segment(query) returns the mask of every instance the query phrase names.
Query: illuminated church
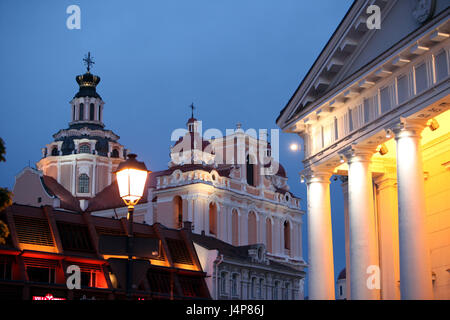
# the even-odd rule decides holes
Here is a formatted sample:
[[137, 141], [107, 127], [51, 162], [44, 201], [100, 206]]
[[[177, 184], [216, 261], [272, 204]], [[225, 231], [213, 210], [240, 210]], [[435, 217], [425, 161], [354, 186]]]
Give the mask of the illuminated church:
[[[304, 272], [305, 264], [302, 254], [302, 221], [304, 213], [300, 206], [300, 199], [290, 192], [284, 167], [271, 155], [271, 145], [267, 140], [244, 131], [239, 125], [233, 133], [223, 137], [204, 139], [201, 129], [201, 122], [192, 114], [183, 133], [170, 149], [170, 161], [167, 169], [151, 173], [147, 181], [147, 190], [134, 211], [134, 222], [151, 225], [160, 224], [170, 229], [190, 229], [203, 270], [209, 274], [206, 281], [212, 297], [218, 299], [303, 299]], [[86, 59], [87, 72], [76, 77], [79, 89], [70, 103], [71, 120], [68, 128], [58, 131], [42, 151], [42, 157], [35, 168], [28, 167], [17, 175], [13, 193], [15, 203], [37, 207], [48, 205], [58, 209], [74, 212], [90, 212], [93, 216], [121, 219], [127, 216], [127, 208], [119, 196], [117, 183], [113, 173], [119, 164], [126, 159], [127, 151], [118, 141], [120, 136], [105, 128], [103, 121], [104, 102], [96, 90], [101, 78], [89, 72], [92, 62], [89, 55]]]
[[[339, 292], [337, 297], [351, 299], [450, 299], [450, 205], [448, 200], [450, 193], [450, 9], [446, 0], [422, 1], [355, 1], [315, 62], [277, 119], [277, 124], [285, 131], [302, 136], [305, 152], [302, 179], [307, 184], [309, 268], [309, 298], [314, 299], [335, 299], [335, 293], [330, 194], [330, 178], [333, 174], [341, 177], [345, 203], [346, 267], [345, 277], [339, 277], [338, 289], [346, 288], [346, 293]], [[369, 29], [367, 9], [371, 5], [379, 6], [381, 14], [381, 29]], [[341, 287], [341, 280], [345, 280], [346, 285]]]

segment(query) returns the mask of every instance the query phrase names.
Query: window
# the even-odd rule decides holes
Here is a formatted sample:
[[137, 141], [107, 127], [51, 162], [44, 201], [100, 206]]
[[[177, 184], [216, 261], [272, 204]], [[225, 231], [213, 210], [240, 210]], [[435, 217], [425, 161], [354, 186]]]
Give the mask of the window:
[[290, 225], [288, 221], [285, 221], [284, 224], [284, 248], [288, 250], [290, 250]]
[[380, 97], [381, 109], [381, 113], [384, 113], [390, 110], [391, 108], [391, 97], [390, 93], [391, 91], [389, 86], [380, 89]]
[[88, 227], [84, 225], [80, 224], [76, 224], [63, 222], [57, 222], [57, 226], [60, 236], [62, 244], [64, 250], [73, 251], [90, 252], [94, 251], [89, 234]]
[[259, 290], [258, 294], [258, 298], [261, 299], [263, 299], [263, 295], [264, 281], [265, 280], [261, 279], [259, 281], [259, 285], [258, 290]]
[[226, 294], [226, 290], [227, 274], [224, 272], [222, 272], [221, 275], [220, 287], [220, 291], [222, 294]]
[[101, 110], [101, 105], [99, 105], [98, 108], [98, 121], [102, 121], [101, 112], [102, 108]]
[[73, 121], [77, 120], [75, 119], [76, 115], [75, 105], [72, 106], [73, 112], [72, 117], [72, 121]]
[[291, 284], [287, 283], [285, 285], [284, 295], [283, 299], [286, 300], [290, 300], [291, 296], [290, 298], [290, 285]]
[[89, 179], [88, 175], [83, 173], [79, 177], [78, 192], [81, 193], [89, 193]]
[[251, 211], [248, 216], [248, 243], [251, 244], [256, 244], [257, 242], [257, 220], [255, 212]]
[[343, 289], [341, 284], [339, 287], [339, 295], [342, 296], [343, 294]]
[[436, 77], [436, 81], [439, 82], [448, 77], [448, 71], [447, 56], [445, 50], [444, 50], [439, 53], [439, 54], [435, 56], [435, 61]]
[[87, 144], [82, 144], [79, 149], [79, 153], [85, 153], [89, 154], [90, 152], [90, 146]]
[[81, 286], [88, 287], [96, 287], [96, 278], [97, 280], [96, 271], [94, 270], [84, 270], [86, 271], [81, 271]]
[[272, 222], [270, 218], [267, 218], [266, 221], [266, 245], [267, 251], [272, 253]]
[[182, 228], [183, 220], [183, 211], [182, 198], [179, 196], [175, 196], [173, 200], [174, 210], [174, 227], [177, 228]]
[[26, 269], [29, 281], [35, 282], [50, 283], [55, 283], [55, 279], [56, 269], [52, 267], [43, 267], [27, 266]]
[[249, 155], [248, 154], [246, 161], [246, 169], [247, 181], [248, 185], [254, 186], [255, 185], [254, 176], [254, 164], [250, 163], [252, 162]]
[[59, 154], [58, 148], [56, 146], [52, 148], [51, 155], [54, 156], [58, 156]]
[[84, 120], [84, 105], [82, 102], [79, 106], [79, 120]]
[[273, 288], [273, 292], [272, 296], [273, 300], [278, 300], [279, 298], [278, 294], [279, 290], [279, 282], [277, 282], [279, 281], [275, 282], [275, 284]]
[[3, 280], [11, 280], [12, 278], [12, 266], [11, 259], [8, 257], [0, 257], [0, 279]]
[[235, 209], [233, 209], [232, 214], [232, 243], [234, 246], [238, 246], [239, 244], [239, 215], [237, 210]]
[[213, 235], [217, 235], [217, 205], [214, 203], [210, 203], [209, 208], [209, 233]]
[[426, 65], [427, 64], [423, 63], [422, 64], [416, 67], [415, 70], [416, 90], [416, 94], [418, 94], [424, 91], [428, 86], [427, 75], [427, 70]]
[[257, 279], [256, 278], [252, 278], [251, 283], [250, 294], [252, 299], [256, 298], [256, 287], [257, 287], [256, 283]]
[[397, 81], [398, 103], [400, 104], [404, 102], [409, 98], [408, 81], [408, 77], [407, 75], [403, 75], [399, 77], [398, 76]]
[[233, 274], [232, 279], [232, 296], [237, 296], [238, 294], [238, 276], [237, 274]]
[[90, 106], [90, 120], [95, 120], [95, 107], [94, 103], [91, 103]]
[[119, 151], [117, 149], [113, 149], [112, 154], [111, 152], [111, 157], [114, 158], [119, 158]]
[[348, 112], [349, 128], [349, 132], [353, 131], [354, 126], [352, 114], [352, 109], [349, 109]]

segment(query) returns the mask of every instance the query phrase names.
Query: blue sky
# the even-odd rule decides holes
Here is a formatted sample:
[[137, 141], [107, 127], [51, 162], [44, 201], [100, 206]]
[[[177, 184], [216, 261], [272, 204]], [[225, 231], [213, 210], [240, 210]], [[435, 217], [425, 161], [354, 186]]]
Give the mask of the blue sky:
[[[203, 121], [203, 128], [217, 128], [223, 131], [241, 122], [244, 129], [276, 128], [275, 120], [352, 4], [352, 0], [277, 0], [231, 0], [99, 1], [74, 1], [52, 0], [41, 1], [1, 0], [0, 5], [0, 59], [2, 74], [0, 81], [1, 94], [0, 135], [6, 142], [7, 162], [0, 164], [0, 186], [13, 187], [15, 175], [29, 163], [33, 165], [41, 158], [41, 148], [52, 141], [52, 134], [63, 128], [67, 128], [70, 117], [69, 102], [77, 91], [75, 76], [85, 72], [82, 59], [89, 50], [96, 63], [92, 71], [102, 79], [97, 89], [105, 102], [104, 119], [107, 129], [111, 129], [121, 137], [120, 142], [137, 154], [152, 171], [165, 169], [169, 160], [170, 134], [176, 128], [184, 127], [192, 101], [197, 106], [196, 117]], [[301, 141], [296, 135], [280, 134], [280, 160], [287, 171], [292, 192], [303, 199], [302, 205], [306, 211], [306, 186], [300, 183], [298, 173], [302, 168], [303, 152], [289, 152], [289, 143]], [[340, 181], [331, 184], [335, 269], [336, 276], [345, 265], [343, 203]], [[69, 30], [66, 26], [66, 8], [73, 3], [81, 8], [81, 30]], [[306, 236], [306, 216], [303, 231], [304, 255], [307, 259]]]

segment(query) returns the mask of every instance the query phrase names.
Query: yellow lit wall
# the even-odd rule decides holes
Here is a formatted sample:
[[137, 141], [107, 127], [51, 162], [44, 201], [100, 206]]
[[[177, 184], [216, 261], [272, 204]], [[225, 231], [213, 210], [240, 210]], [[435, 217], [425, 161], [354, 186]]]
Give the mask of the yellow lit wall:
[[427, 127], [423, 133], [423, 154], [425, 177], [425, 187], [427, 218], [427, 227], [429, 235], [429, 241], [431, 257], [431, 264], [433, 275], [433, 286], [435, 299], [450, 299], [450, 168], [449, 164], [450, 160], [450, 111], [447, 111], [436, 118], [440, 125], [439, 129], [433, 132]]

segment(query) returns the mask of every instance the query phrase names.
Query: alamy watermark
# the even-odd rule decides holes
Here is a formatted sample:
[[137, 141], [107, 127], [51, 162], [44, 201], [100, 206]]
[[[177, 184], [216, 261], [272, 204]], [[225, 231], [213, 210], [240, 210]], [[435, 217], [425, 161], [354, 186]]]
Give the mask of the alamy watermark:
[[67, 7], [66, 12], [66, 13], [70, 15], [67, 19], [66, 21], [66, 25], [69, 30], [77, 29], [81, 29], [81, 10], [79, 6], [77, 5], [71, 5]]
[[270, 129], [270, 144], [268, 141], [268, 129], [257, 129], [250, 128], [245, 131], [238, 126], [236, 129], [226, 129], [225, 136], [220, 129], [213, 128], [207, 129], [203, 134], [202, 121], [196, 121], [189, 130], [181, 128], [175, 129], [171, 135], [171, 141], [176, 142], [171, 151], [172, 162], [176, 165], [182, 165], [190, 163], [194, 164], [225, 165], [259, 165], [259, 173], [262, 175], [274, 175], [278, 172], [279, 166], [279, 129]]
[[381, 29], [381, 10], [379, 6], [375, 5], [371, 5], [367, 7], [366, 12], [366, 13], [370, 15], [367, 19], [366, 21], [366, 25], [369, 30], [377, 29], [377, 30]]

